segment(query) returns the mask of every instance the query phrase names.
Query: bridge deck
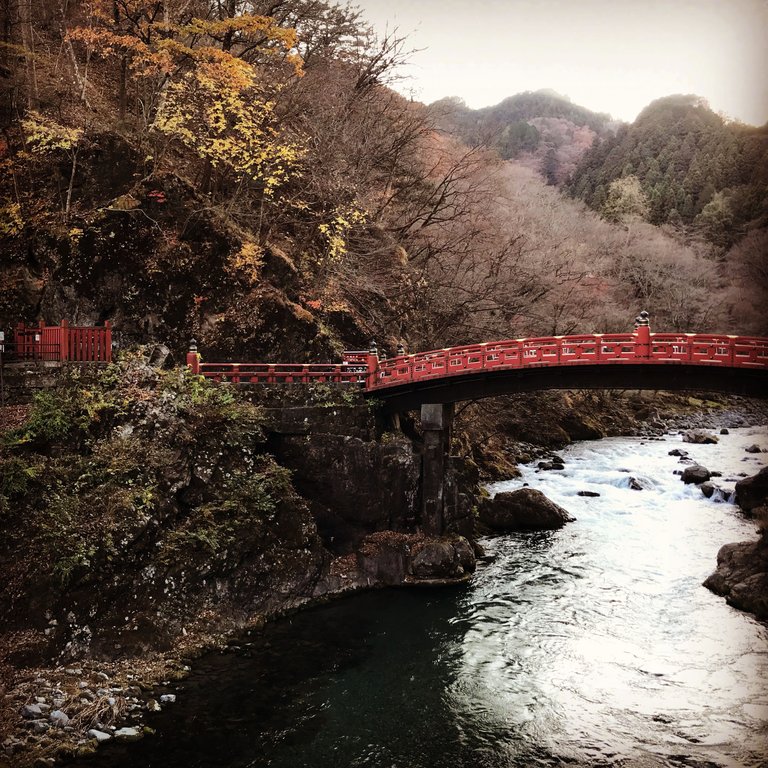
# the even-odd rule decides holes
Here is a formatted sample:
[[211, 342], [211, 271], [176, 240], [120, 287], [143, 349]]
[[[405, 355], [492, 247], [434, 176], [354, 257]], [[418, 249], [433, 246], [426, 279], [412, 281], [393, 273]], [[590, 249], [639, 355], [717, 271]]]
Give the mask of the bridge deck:
[[635, 333], [581, 335], [507, 340], [430, 351], [381, 360], [375, 350], [345, 353], [341, 364], [201, 363], [195, 349], [187, 358], [192, 369], [206, 377], [238, 383], [286, 383], [337, 382], [358, 384], [393, 410], [414, 407], [425, 402], [451, 402], [505, 393], [556, 388], [712, 389], [768, 398], [768, 338], [706, 334], [650, 333], [648, 326], [641, 326]]

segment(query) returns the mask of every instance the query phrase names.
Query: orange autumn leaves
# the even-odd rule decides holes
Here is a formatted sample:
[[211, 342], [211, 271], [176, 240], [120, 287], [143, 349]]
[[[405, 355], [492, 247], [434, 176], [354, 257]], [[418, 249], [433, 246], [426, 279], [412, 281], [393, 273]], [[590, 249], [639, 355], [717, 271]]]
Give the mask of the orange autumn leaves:
[[270, 17], [247, 14], [216, 20], [193, 18], [181, 23], [173, 20], [172, 8], [138, 1], [93, 6], [85, 21], [68, 32], [70, 40], [85, 49], [86, 56], [117, 57], [123, 61], [131, 81], [142, 94], [142, 110], [146, 115], [147, 129], [179, 142], [215, 167], [232, 172], [238, 181], [250, 181], [261, 187], [268, 197], [294, 173], [303, 153], [300, 144], [280, 130], [274, 115], [274, 95], [292, 78], [302, 76], [302, 61], [296, 52], [296, 30], [280, 26]]

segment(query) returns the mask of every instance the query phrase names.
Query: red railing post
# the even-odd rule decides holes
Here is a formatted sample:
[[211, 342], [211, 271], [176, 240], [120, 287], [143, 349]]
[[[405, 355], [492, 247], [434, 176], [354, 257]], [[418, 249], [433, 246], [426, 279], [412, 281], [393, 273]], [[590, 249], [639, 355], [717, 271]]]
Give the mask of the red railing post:
[[197, 350], [196, 340], [192, 338], [186, 357], [186, 363], [192, 373], [196, 375], [200, 374], [200, 357]]
[[112, 360], [112, 330], [110, 321], [106, 320], [104, 324], [104, 355], [103, 359], [109, 364]]
[[61, 319], [58, 334], [58, 341], [59, 345], [58, 356], [58, 360], [65, 361], [69, 360], [70, 340], [69, 333], [68, 320]]
[[41, 320], [39, 326], [34, 332], [34, 355], [35, 359], [40, 360], [46, 359], [44, 356], [44, 337], [45, 325]]
[[648, 312], [642, 311], [636, 320], [635, 341], [635, 356], [640, 358], [647, 359], [651, 357], [651, 336]]
[[366, 389], [371, 389], [376, 386], [378, 374], [379, 366], [378, 348], [376, 342], [372, 340], [367, 356], [367, 366]]

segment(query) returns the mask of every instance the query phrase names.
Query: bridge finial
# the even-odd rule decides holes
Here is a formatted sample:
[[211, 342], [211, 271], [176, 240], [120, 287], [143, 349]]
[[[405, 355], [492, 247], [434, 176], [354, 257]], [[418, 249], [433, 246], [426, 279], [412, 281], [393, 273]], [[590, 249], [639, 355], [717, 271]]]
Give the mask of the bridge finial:
[[635, 319], [634, 323], [636, 328], [641, 327], [645, 327], [650, 325], [649, 318], [649, 313], [643, 309]]
[[401, 356], [405, 355], [405, 348], [403, 344], [401, 343], [400, 342], [397, 346], [396, 352], [397, 356]]
[[377, 355], [378, 353], [378, 346], [375, 340], [370, 341], [369, 349], [369, 353], [373, 355]]
[[186, 356], [186, 361], [191, 373], [196, 375], [200, 373], [200, 357], [197, 350], [197, 344], [196, 339], [192, 338], [189, 345], [189, 349]]

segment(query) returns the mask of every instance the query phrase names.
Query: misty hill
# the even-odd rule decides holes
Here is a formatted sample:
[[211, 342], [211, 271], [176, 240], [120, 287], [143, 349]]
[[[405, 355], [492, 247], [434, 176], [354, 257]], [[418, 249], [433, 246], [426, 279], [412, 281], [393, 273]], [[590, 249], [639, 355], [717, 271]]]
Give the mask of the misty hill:
[[764, 226], [768, 220], [768, 126], [757, 128], [727, 121], [712, 111], [704, 99], [690, 95], [676, 95], [656, 100], [643, 110], [633, 124], [621, 126], [615, 135], [602, 135], [584, 156], [568, 185], [568, 190], [596, 210], [604, 211], [611, 192], [611, 185], [623, 178], [636, 177], [645, 198], [641, 207], [644, 218], [655, 224], [692, 225], [716, 245], [726, 247], [737, 241], [748, 229]]
[[548, 89], [532, 92], [525, 92], [505, 99], [497, 105], [476, 110], [471, 109], [459, 98], [446, 98], [430, 105], [438, 112], [441, 127], [472, 146], [485, 145], [495, 149], [503, 159], [515, 159], [518, 163], [539, 171], [551, 185], [567, 179], [597, 137], [612, 137], [618, 125], [609, 115], [594, 112], [571, 102], [568, 98]]

